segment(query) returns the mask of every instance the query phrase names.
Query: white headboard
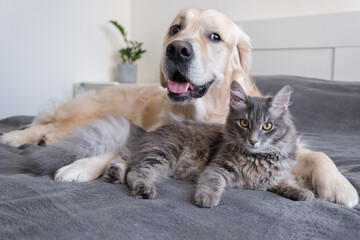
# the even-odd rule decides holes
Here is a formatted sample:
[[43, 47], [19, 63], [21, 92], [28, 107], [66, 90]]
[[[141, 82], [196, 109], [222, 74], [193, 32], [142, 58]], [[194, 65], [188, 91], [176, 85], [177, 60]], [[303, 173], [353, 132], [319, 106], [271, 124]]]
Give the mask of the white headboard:
[[283, 18], [248, 21], [241, 21], [237, 22], [252, 40], [253, 48], [253, 63], [251, 69], [251, 75], [272, 75], [281, 74], [311, 77], [329, 80], [352, 81], [356, 81], [360, 82], [360, 12], [343, 13]]

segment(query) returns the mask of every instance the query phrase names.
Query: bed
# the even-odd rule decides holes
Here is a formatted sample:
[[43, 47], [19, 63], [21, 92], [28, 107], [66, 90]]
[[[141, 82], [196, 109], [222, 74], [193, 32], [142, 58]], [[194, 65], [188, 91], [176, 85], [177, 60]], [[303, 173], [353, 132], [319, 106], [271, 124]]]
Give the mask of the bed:
[[[272, 193], [240, 189], [228, 189], [223, 195], [219, 205], [211, 209], [195, 207], [192, 202], [195, 186], [193, 182], [170, 179], [158, 184], [158, 198], [151, 200], [136, 199], [130, 196], [126, 186], [106, 183], [99, 180], [87, 183], [71, 183], [55, 182], [48, 176], [41, 177], [28, 174], [17, 174], [0, 168], [0, 239], [198, 239], [355, 239], [360, 239], [360, 204], [353, 209], [317, 199], [309, 202], [295, 202]], [[360, 193], [360, 83], [336, 82], [289, 76], [258, 76], [253, 78], [263, 93], [274, 93], [284, 85], [289, 83], [293, 88], [291, 109], [298, 131], [310, 149], [326, 152]], [[6, 132], [27, 126], [33, 118], [28, 116], [15, 116], [0, 121], [0, 132]], [[25, 148], [38, 148], [34, 146], [24, 146], [20, 149], [0, 144], [0, 161], [7, 159], [18, 159], [21, 151]]]

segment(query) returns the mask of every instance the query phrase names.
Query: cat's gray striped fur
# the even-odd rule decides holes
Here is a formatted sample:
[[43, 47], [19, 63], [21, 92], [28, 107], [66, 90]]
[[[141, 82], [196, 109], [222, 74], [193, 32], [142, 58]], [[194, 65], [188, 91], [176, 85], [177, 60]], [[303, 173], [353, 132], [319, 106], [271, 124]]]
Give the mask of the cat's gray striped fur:
[[[269, 190], [294, 200], [310, 200], [314, 196], [312, 192], [300, 187], [291, 175], [291, 170], [296, 162], [297, 141], [295, 128], [287, 109], [290, 93], [290, 87], [286, 86], [273, 98], [247, 97], [238, 83], [232, 82], [230, 111], [225, 125], [220, 125], [190, 122], [181, 122], [164, 126], [152, 132], [146, 133], [142, 137], [130, 140], [126, 146], [110, 164], [104, 176], [106, 180], [122, 183], [126, 181], [133, 194], [145, 198], [154, 198], [156, 194], [154, 182], [161, 178], [172, 177], [178, 179], [197, 180], [197, 185], [195, 197], [195, 204], [204, 207], [211, 207], [217, 205], [225, 188], [237, 187], [261, 190]], [[239, 124], [241, 119], [249, 121], [249, 127], [243, 127]], [[264, 123], [271, 123], [273, 127], [266, 132], [263, 128]]]
[[[296, 132], [287, 108], [290, 94], [290, 87], [285, 87], [273, 98], [247, 97], [238, 82], [233, 82], [231, 88], [230, 110], [225, 125], [201, 123], [186, 121], [163, 126], [152, 132], [145, 132], [120, 117], [110, 117], [106, 119], [98, 120], [66, 139], [53, 145], [47, 146], [34, 153], [28, 154], [22, 167], [26, 170], [38, 174], [54, 174], [59, 168], [76, 160], [112, 152], [118, 153], [109, 165], [104, 175], [105, 180], [120, 183], [127, 183], [133, 194], [145, 198], [154, 198], [156, 194], [154, 183], [161, 178], [171, 177], [179, 179], [196, 180], [197, 184], [195, 196], [195, 204], [204, 207], [216, 206], [219, 202], [221, 195], [225, 188], [237, 187], [261, 190], [269, 190], [294, 200], [307, 200], [312, 199], [314, 195], [311, 191], [300, 188], [290, 173], [296, 162], [297, 139]], [[265, 131], [262, 127], [266, 123], [272, 123], [272, 130]], [[248, 121], [248, 126], [244, 127], [240, 124], [243, 119]]]

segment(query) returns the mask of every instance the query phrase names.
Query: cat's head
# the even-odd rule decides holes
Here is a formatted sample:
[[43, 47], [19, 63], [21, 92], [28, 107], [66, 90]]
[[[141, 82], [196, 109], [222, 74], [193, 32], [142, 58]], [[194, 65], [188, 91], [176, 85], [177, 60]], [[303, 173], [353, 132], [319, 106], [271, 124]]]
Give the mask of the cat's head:
[[227, 134], [227, 138], [233, 142], [240, 142], [244, 149], [251, 153], [270, 153], [276, 149], [277, 150], [287, 144], [286, 142], [295, 137], [295, 129], [288, 111], [289, 100], [291, 92], [291, 88], [287, 85], [280, 89], [276, 95], [272, 97], [255, 97], [247, 96], [239, 83], [233, 81], [231, 86], [230, 97], [230, 110], [227, 119], [226, 130]]

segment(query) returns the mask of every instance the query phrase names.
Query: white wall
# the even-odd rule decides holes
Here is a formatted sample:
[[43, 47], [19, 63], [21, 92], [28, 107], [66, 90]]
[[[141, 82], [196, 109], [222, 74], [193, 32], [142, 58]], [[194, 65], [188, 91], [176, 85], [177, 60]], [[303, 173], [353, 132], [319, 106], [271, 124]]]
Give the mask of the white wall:
[[163, 36], [164, 38], [168, 26], [177, 13], [184, 8], [188, 7], [211, 8], [215, 9], [225, 14], [235, 21], [240, 21], [261, 19], [320, 14], [341, 12], [360, 11], [360, 0], [278, 0], [225, 0], [221, 1], [217, 0], [183, 0], [179, 1], [171, 0], [132, 0], [131, 14], [132, 34], [132, 38], [140, 41], [144, 41], [144, 47], [149, 51], [145, 54], [143, 59], [138, 62], [139, 66], [138, 82], [158, 82], [159, 74], [159, 66], [161, 51]]
[[72, 98], [73, 83], [84, 81], [107, 81], [114, 80], [116, 74], [115, 67], [118, 56], [116, 51], [120, 46], [120, 36], [110, 24], [108, 20], [115, 19], [130, 28], [130, 0], [0, 0], [0, 119], [13, 115], [34, 115], [48, 106], [51, 99], [63, 102]]
[[251, 36], [253, 47], [251, 75], [291, 75], [316, 78], [327, 80], [347, 81], [360, 82], [360, 71], [359, 67], [360, 59], [360, 11], [303, 16], [243, 21], [238, 22], [247, 33]]

